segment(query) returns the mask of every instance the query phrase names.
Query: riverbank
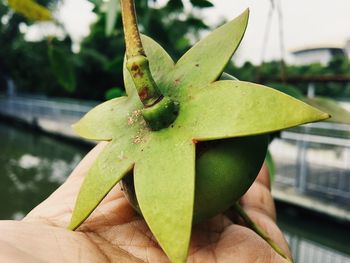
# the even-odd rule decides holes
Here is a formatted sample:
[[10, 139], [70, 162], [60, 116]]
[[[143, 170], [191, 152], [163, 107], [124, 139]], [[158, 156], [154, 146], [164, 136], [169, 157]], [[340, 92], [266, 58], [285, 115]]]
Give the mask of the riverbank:
[[70, 126], [76, 122], [71, 121], [71, 122], [52, 120], [43, 118], [35, 119], [24, 118], [12, 115], [5, 114], [2, 112], [0, 112], [0, 121], [7, 123], [11, 125], [33, 131], [33, 130], [41, 133], [61, 140], [80, 145], [84, 145], [90, 147], [94, 147], [97, 143], [93, 141], [86, 140], [77, 135]]
[[297, 192], [294, 188], [290, 187], [283, 187], [277, 184], [272, 187], [272, 194], [275, 200], [284, 204], [309, 210], [315, 213], [315, 214], [330, 218], [336, 219], [337, 221], [345, 223], [350, 225], [350, 211], [344, 206], [338, 204], [334, 206], [334, 202], [329, 201], [320, 199], [315, 197], [301, 194]]

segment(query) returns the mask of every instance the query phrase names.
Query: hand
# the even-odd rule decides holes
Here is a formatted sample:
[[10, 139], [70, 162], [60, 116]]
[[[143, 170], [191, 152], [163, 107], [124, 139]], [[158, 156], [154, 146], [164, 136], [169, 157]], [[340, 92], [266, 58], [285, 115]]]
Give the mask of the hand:
[[[144, 262], [155, 263], [168, 262], [167, 258], [157, 243], [143, 219], [132, 210], [119, 186], [114, 187], [102, 202], [81, 227], [75, 232], [65, 229], [68, 225], [80, 186], [90, 166], [98, 154], [107, 143], [99, 143], [81, 162], [72, 173], [65, 183], [59, 188], [46, 200], [35, 208], [21, 221], [0, 221], [0, 262]], [[251, 230], [238, 224], [234, 214], [227, 213], [219, 215], [205, 223], [194, 226], [190, 245], [188, 262], [288, 262], [280, 256], [260, 237]], [[272, 197], [269, 190], [269, 181], [267, 169], [263, 167], [257, 179], [246, 194], [241, 198], [241, 205], [253, 220], [290, 256], [288, 246], [280, 230], [275, 223], [276, 214]]]

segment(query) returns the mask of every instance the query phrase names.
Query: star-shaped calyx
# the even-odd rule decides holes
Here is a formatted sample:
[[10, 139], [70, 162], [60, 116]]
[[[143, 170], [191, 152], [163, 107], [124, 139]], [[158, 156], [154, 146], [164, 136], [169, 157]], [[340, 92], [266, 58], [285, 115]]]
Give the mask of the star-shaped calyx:
[[129, 172], [133, 172], [136, 195], [143, 216], [164, 251], [173, 262], [182, 262], [186, 260], [192, 225], [195, 187], [195, 172], [196, 142], [207, 141], [267, 133], [314, 121], [326, 119], [328, 115], [276, 90], [260, 85], [247, 82], [229, 80], [217, 81], [240, 42], [246, 28], [249, 14], [248, 10], [235, 19], [217, 29], [193, 47], [175, 64], [170, 57], [158, 44], [144, 35], [142, 41], [149, 62], [152, 75], [162, 93], [177, 102], [179, 106], [178, 116], [169, 126], [157, 131], [150, 130], [142, 116], [143, 105], [138, 96], [129, 72], [124, 68], [124, 79], [127, 96], [108, 101], [96, 107], [86, 114], [74, 127], [75, 131], [83, 137], [89, 139], [110, 141], [94, 163], [83, 183], [78, 197], [69, 228], [76, 229], [90, 214], [113, 187]]

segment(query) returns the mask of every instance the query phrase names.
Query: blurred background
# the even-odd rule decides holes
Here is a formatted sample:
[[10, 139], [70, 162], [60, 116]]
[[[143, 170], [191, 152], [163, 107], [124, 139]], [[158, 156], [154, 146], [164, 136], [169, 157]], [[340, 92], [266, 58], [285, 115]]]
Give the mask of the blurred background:
[[[251, 8], [250, 20], [244, 40], [225, 71], [241, 80], [262, 83], [302, 100], [334, 116], [329, 121], [297, 127], [273, 135], [267, 160], [273, 181], [273, 195], [276, 201], [278, 214], [278, 223], [284, 232], [294, 254], [295, 262], [350, 262], [350, 247], [349, 243], [350, 223], [350, 23], [349, 15], [350, 2], [346, 0], [292, 0], [237, 0], [233, 1], [205, 0], [138, 0], [136, 4], [140, 28], [142, 32], [158, 41], [175, 60], [197, 41], [213, 29], [238, 15], [246, 8]], [[0, 207], [0, 219], [20, 219], [64, 182], [72, 170], [93, 145], [78, 138], [69, 127], [90, 109], [99, 103], [125, 94], [122, 78], [122, 67], [125, 48], [118, 0], [0, 0]]]

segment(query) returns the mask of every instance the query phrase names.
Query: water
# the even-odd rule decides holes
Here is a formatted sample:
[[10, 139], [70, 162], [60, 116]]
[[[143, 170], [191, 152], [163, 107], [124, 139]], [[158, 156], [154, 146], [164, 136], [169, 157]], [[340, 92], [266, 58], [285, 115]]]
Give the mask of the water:
[[86, 153], [88, 149], [64, 143], [55, 139], [25, 130], [8, 126], [0, 123], [0, 219], [20, 219], [34, 207], [51, 194], [57, 187], [63, 183], [65, 179]]
[[278, 218], [278, 225], [283, 230], [292, 252], [295, 262], [298, 263], [350, 263], [350, 246], [349, 240], [350, 226], [318, 215], [312, 214], [310, 212], [281, 204], [277, 204]]
[[[51, 194], [55, 189], [59, 187], [88, 150], [86, 147], [81, 147], [63, 142], [55, 139], [25, 130], [0, 123], [0, 219], [20, 219], [34, 207]], [[344, 263], [350, 263], [349, 227], [329, 221], [283, 206], [278, 206], [278, 223], [284, 232], [293, 252], [296, 263], [331, 263], [335, 262]]]

